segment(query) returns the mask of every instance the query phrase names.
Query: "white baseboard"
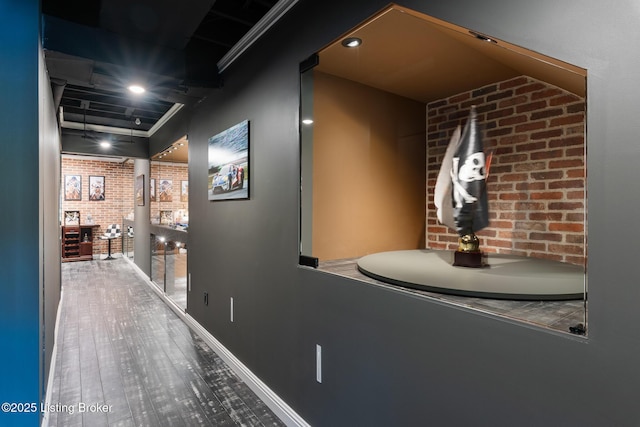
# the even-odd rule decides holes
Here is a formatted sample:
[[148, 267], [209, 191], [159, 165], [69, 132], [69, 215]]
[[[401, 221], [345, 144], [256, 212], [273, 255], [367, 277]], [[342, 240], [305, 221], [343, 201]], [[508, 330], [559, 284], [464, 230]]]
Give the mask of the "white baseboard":
[[194, 319], [189, 314], [185, 314], [185, 321], [232, 369], [267, 406], [288, 426], [310, 427], [310, 425], [301, 417], [273, 391], [265, 384], [247, 367], [238, 359], [221, 343]]
[[282, 421], [288, 426], [293, 427], [310, 427], [310, 425], [301, 417], [283, 400], [264, 383], [245, 365], [232, 353], [192, 317], [178, 306], [160, 290], [134, 262], [128, 258], [124, 257], [134, 268], [138, 274], [182, 320], [204, 340], [206, 344], [227, 363], [231, 368], [249, 387], [276, 415]]
[[[60, 321], [62, 303], [64, 295], [64, 290], [61, 289], [59, 302], [58, 304], [55, 324], [54, 329], [54, 344], [52, 350], [52, 355], [49, 368], [49, 372], [45, 397], [45, 407], [49, 407], [51, 404], [51, 400], [52, 390], [55, 374], [57, 355], [58, 333]], [[41, 427], [48, 427], [49, 423], [49, 417], [50, 411], [45, 411], [41, 420]]]

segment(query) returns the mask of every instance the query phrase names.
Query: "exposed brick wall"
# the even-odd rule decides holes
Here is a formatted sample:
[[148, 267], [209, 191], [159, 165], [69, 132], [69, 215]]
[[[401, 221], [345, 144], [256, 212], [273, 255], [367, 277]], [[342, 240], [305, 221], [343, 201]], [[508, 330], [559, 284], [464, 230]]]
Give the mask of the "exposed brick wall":
[[[133, 166], [131, 162], [124, 163], [63, 157], [61, 164], [61, 181], [62, 195], [61, 224], [63, 224], [64, 210], [79, 210], [82, 224], [86, 223], [87, 215], [91, 214], [95, 224], [99, 224], [100, 228], [95, 231], [93, 250], [94, 255], [106, 254], [108, 241], [96, 237], [104, 232], [109, 224], [116, 223], [122, 227], [122, 219], [132, 208], [134, 203], [133, 194], [134, 179], [133, 174]], [[64, 201], [64, 179], [65, 175], [81, 175], [81, 181], [82, 201]], [[89, 201], [89, 176], [105, 176], [105, 201]], [[113, 239], [112, 244], [112, 253], [121, 252], [121, 239]]]
[[489, 226], [478, 233], [482, 249], [487, 252], [513, 254], [551, 259], [583, 265], [586, 257], [585, 216], [585, 99], [524, 75], [513, 79], [449, 97], [428, 104], [427, 196], [427, 248], [454, 250], [457, 246], [457, 233], [438, 223], [433, 198], [434, 187], [442, 160], [451, 135], [458, 124], [465, 125], [471, 105], [476, 105], [485, 149], [494, 153], [487, 185], [491, 220]]
[[[172, 211], [174, 215], [181, 210], [188, 214], [188, 198], [182, 201], [181, 194], [181, 181], [188, 181], [188, 164], [183, 164], [156, 162], [152, 162], [150, 168], [150, 178], [155, 179], [155, 201], [150, 201], [150, 212], [152, 223], [157, 218], [159, 221], [160, 211]], [[159, 189], [161, 180], [172, 180], [171, 201], [160, 201]]]

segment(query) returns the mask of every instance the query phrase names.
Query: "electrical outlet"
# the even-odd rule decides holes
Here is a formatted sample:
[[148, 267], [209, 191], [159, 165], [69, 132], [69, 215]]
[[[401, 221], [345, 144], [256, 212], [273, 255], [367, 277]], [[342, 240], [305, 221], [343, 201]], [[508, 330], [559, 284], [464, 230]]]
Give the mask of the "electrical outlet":
[[208, 292], [204, 292], [204, 302], [205, 306], [208, 306]]
[[322, 348], [320, 345], [316, 345], [316, 380], [318, 383], [322, 383]]
[[234, 300], [232, 296], [230, 299], [230, 320], [233, 324], [234, 320]]

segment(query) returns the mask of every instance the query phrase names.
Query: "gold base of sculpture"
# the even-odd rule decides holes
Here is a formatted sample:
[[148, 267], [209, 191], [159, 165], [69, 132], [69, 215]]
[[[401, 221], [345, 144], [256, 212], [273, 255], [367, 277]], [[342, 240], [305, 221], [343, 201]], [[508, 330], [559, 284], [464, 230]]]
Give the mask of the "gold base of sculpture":
[[482, 268], [488, 266], [484, 261], [484, 257], [479, 248], [479, 240], [475, 234], [467, 234], [459, 238], [459, 245], [458, 249], [454, 254], [454, 259], [453, 266], [458, 266], [476, 268]]

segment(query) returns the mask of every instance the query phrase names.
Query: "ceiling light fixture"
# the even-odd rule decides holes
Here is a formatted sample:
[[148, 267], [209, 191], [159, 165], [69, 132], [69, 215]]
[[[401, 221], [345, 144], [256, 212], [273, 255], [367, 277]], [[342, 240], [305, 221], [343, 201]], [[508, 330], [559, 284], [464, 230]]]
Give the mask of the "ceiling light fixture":
[[107, 141], [102, 141], [101, 140], [100, 145], [103, 148], [107, 148], [111, 147], [111, 143]]
[[342, 40], [342, 45], [345, 47], [350, 48], [354, 48], [359, 46], [362, 44], [362, 40], [360, 38], [354, 37], [350, 37]]
[[128, 87], [129, 91], [130, 91], [135, 94], [141, 94], [145, 92], [146, 91], [145, 88], [139, 85], [131, 85]]
[[302, 123], [306, 125], [310, 125], [314, 123], [315, 122], [311, 119], [304, 119], [303, 118]]

